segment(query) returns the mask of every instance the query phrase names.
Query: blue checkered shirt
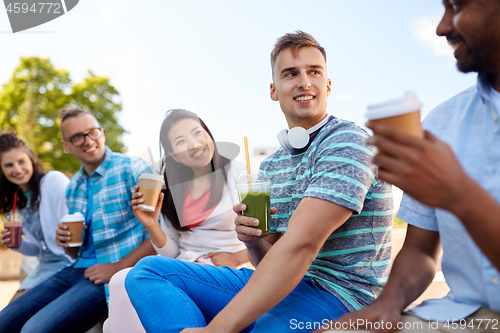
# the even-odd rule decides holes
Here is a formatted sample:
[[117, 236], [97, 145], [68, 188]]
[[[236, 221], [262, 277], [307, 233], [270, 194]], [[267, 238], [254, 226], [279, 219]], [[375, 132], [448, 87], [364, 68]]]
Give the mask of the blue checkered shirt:
[[[138, 176], [144, 172], [157, 173], [156, 168], [142, 159], [113, 152], [106, 146], [105, 159], [101, 164], [90, 176], [91, 186], [98, 186], [100, 190], [93, 196], [92, 226], [93, 230], [92, 234], [98, 263], [113, 263], [119, 261], [143, 243], [148, 236], [147, 232], [140, 222], [134, 216], [131, 203], [134, 186], [138, 184]], [[70, 214], [81, 212], [85, 217], [87, 208], [87, 179], [85, 171], [82, 167], [71, 180], [66, 193], [67, 203]], [[105, 287], [108, 296], [107, 283]]]

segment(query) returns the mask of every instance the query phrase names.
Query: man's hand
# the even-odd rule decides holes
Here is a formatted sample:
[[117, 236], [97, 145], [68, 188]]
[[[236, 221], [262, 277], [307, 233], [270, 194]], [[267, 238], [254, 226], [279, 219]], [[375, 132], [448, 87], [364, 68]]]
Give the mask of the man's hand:
[[[262, 231], [254, 227], [259, 226], [259, 220], [251, 217], [242, 216], [242, 212], [246, 210], [246, 205], [242, 204], [236, 204], [233, 208], [234, 212], [238, 215], [235, 219], [235, 223], [236, 225], [235, 230], [237, 234], [239, 240], [248, 245], [254, 244], [254, 245], [259, 243], [262, 237]], [[275, 207], [270, 207], [271, 214], [275, 214], [277, 210]]]
[[[370, 328], [370, 325], [365, 325], [368, 323], [372, 323], [371, 327], [380, 327], [380, 329], [373, 330], [372, 332], [383, 333], [387, 333], [397, 331], [397, 326], [399, 322], [402, 322], [401, 312], [384, 306], [373, 303], [373, 304], [362, 309], [361, 310], [346, 314], [341, 317], [330, 325], [331, 329], [337, 328], [345, 329], [349, 329], [353, 328], [359, 330]], [[379, 325], [372, 325], [378, 321]]]
[[[71, 258], [76, 259], [78, 255], [79, 247], [70, 247], [68, 246], [70, 245], [66, 244], [66, 241], [71, 239], [71, 232], [66, 229], [68, 229], [67, 225], [66, 225], [62, 223], [58, 224], [58, 229], [56, 229], [56, 236], [55, 241], [56, 245], [57, 245], [63, 248], [66, 254], [70, 256]], [[83, 225], [83, 230], [87, 229], [87, 225]]]
[[56, 245], [57, 245], [64, 248], [68, 248], [70, 246], [65, 242], [71, 239], [71, 232], [67, 230], [68, 228], [65, 224], [61, 223], [58, 224], [58, 229], [56, 229], [56, 234], [55, 241]]
[[[232, 208], [237, 215], [235, 219], [235, 230], [237, 233], [238, 239], [244, 243], [248, 250], [247, 254], [247, 258], [254, 267], [257, 267], [262, 259], [270, 248], [280, 239], [281, 234], [277, 233], [270, 233], [266, 235], [262, 235], [262, 231], [254, 227], [259, 226], [259, 220], [251, 217], [242, 216], [242, 212], [246, 210], [246, 205], [242, 204], [237, 204]], [[274, 207], [270, 207], [271, 214], [275, 214], [278, 210]]]
[[[58, 223], [58, 229], [56, 229], [56, 236], [55, 241], [56, 245], [57, 245], [64, 248], [69, 248], [69, 245], [65, 242], [71, 239], [71, 233], [72, 232], [68, 231], [68, 226], [62, 223]], [[83, 230], [87, 229], [87, 225], [83, 225]]]
[[118, 262], [116, 263], [96, 264], [86, 269], [84, 273], [85, 278], [89, 279], [89, 280], [94, 282], [95, 284], [99, 284], [108, 283], [113, 275], [125, 267], [123, 267]]
[[471, 180], [464, 171], [450, 147], [445, 143], [426, 131], [423, 140], [384, 125], [368, 122], [367, 127], [371, 128], [375, 134], [367, 140], [368, 144], [375, 145], [380, 152], [373, 157], [373, 163], [379, 167], [378, 176], [381, 180], [393, 184], [418, 201], [426, 205], [449, 210], [460, 201], [464, 192], [464, 187]]

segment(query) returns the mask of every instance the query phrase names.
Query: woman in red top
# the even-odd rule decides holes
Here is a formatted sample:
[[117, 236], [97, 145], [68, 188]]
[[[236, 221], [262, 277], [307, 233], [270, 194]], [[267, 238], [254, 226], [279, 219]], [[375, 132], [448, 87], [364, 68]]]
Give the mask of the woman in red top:
[[160, 214], [159, 208], [153, 213], [141, 211], [137, 206], [142, 203], [141, 193], [135, 193], [132, 201], [135, 215], [148, 231], [159, 254], [191, 261], [206, 262], [208, 257], [213, 265], [237, 267], [248, 261], [244, 245], [237, 238], [234, 228], [234, 213], [231, 208], [238, 200], [234, 185], [236, 177], [245, 168], [241, 163], [232, 162], [218, 153], [212, 134], [202, 120], [195, 114], [186, 110], [176, 109], [168, 112], [161, 128], [160, 139], [165, 157], [162, 161], [162, 168], [166, 187], [159, 199], [159, 205], [165, 222], [164, 233], [159, 227], [158, 219]]
[[[235, 214], [231, 208], [239, 201], [235, 189], [235, 180], [245, 168], [243, 164], [228, 159], [220, 155], [214, 142], [213, 136], [203, 121], [195, 114], [186, 110], [177, 109], [169, 111], [161, 127], [160, 138], [165, 157], [162, 161], [162, 168], [166, 187], [160, 195], [155, 212], [142, 212], [138, 206], [143, 203], [142, 194], [138, 192], [138, 186], [132, 200], [135, 216], [145, 226], [158, 253], [163, 256], [201, 263], [206, 263], [221, 266], [237, 267], [248, 262], [246, 247], [237, 238], [234, 222]], [[104, 333], [123, 332], [145, 332], [129, 300], [124, 287], [124, 280], [129, 268], [115, 274], [109, 284], [110, 294], [109, 317], [104, 326]], [[161, 214], [162, 224], [158, 223]]]

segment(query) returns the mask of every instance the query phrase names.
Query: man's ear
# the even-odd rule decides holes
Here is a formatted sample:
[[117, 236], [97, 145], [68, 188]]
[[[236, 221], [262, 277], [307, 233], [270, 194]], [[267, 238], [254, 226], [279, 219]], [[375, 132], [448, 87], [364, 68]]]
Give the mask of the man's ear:
[[64, 152], [68, 154], [67, 145], [67, 143], [63, 140], [61, 140], [61, 144]]
[[273, 101], [278, 101], [279, 99], [276, 92], [276, 88], [274, 83], [271, 83], [270, 86], [270, 96]]
[[327, 97], [331, 95], [331, 81], [329, 78], [327, 81]]

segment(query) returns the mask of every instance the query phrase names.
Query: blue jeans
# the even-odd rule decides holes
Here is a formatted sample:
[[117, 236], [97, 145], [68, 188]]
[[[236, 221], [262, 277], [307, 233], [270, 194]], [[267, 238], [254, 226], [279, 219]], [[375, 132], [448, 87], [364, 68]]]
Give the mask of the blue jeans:
[[[187, 327], [202, 327], [207, 325], [230, 301], [245, 285], [254, 271], [244, 268], [239, 270], [227, 267], [218, 267], [181, 261], [174, 259], [155, 256], [141, 259], [128, 274], [125, 283], [126, 289], [143, 325], [147, 332], [178, 332]], [[277, 305], [241, 332], [288, 332], [294, 329], [301, 331], [312, 331], [319, 328], [330, 320], [335, 320], [348, 311], [342, 303], [334, 296], [314, 283], [309, 278], [304, 278], [294, 290]]]
[[65, 332], [85, 332], [99, 322], [107, 317], [107, 306], [104, 285], [97, 285], [84, 277], [85, 268], [77, 268], [67, 267], [19, 297], [0, 312], [0, 332], [46, 333]]

